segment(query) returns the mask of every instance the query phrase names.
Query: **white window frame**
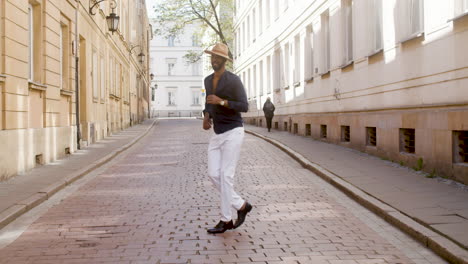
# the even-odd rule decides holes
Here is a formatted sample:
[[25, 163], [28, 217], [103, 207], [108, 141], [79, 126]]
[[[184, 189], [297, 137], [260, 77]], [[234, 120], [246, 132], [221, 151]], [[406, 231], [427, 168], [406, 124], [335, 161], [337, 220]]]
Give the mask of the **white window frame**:
[[293, 85], [296, 86], [299, 84], [300, 84], [300, 72], [301, 68], [300, 63], [301, 56], [300, 45], [300, 34], [297, 34], [294, 39], [294, 59], [293, 78]]
[[168, 76], [174, 76], [173, 72], [175, 65], [175, 63], [168, 63]]
[[175, 45], [175, 36], [171, 35], [169, 36], [168, 37], [168, 47], [174, 47]]
[[92, 82], [92, 88], [93, 100], [98, 100], [99, 95], [98, 88], [98, 58], [97, 51], [94, 47], [92, 50], [92, 63], [91, 67], [92, 71], [91, 70]]
[[105, 94], [105, 72], [106, 74], [105, 67], [105, 61], [104, 56], [101, 56], [100, 61], [100, 72], [101, 70], [100, 79], [100, 93], [101, 103], [104, 103]]
[[34, 22], [33, 24], [34, 18], [34, 9], [32, 5], [33, 4], [29, 4], [28, 9], [28, 17], [29, 37], [29, 61], [28, 59], [29, 65], [29, 80], [32, 81], [34, 80]]
[[367, 23], [368, 27], [369, 37], [369, 48], [368, 55], [369, 57], [382, 51], [383, 49], [383, 13], [382, 4], [383, 6], [382, 0], [368, 0], [368, 12], [369, 22]]
[[254, 100], [256, 97], [257, 99], [257, 93], [256, 80], [258, 79], [257, 74], [257, 66], [255, 63], [253, 66], [253, 73], [251, 81], [252, 79], [252, 90]]
[[453, 0], [453, 18], [448, 21], [451, 21], [456, 20], [467, 15], [468, 15], [468, 0]]
[[174, 90], [169, 90], [167, 91], [168, 95], [168, 106], [176, 106], [176, 96], [175, 92], [177, 91]]
[[264, 78], [264, 65], [263, 60], [259, 62], [259, 74], [258, 78], [259, 84], [259, 95], [262, 96], [263, 96], [264, 92], [263, 82]]
[[60, 83], [59, 87], [62, 91], [63, 89], [63, 77], [64, 71], [63, 73], [64, 58], [63, 54], [64, 50], [63, 45], [63, 26], [62, 24], [59, 33], [59, 46], [60, 60], [59, 64], [60, 64], [59, 68], [60, 74]]
[[195, 90], [194, 88], [192, 91], [192, 106], [197, 106], [201, 105], [201, 97], [200, 99], [201, 95], [199, 89]]
[[342, 67], [345, 67], [349, 65], [353, 62], [353, 16], [352, 5], [353, 0], [341, 0], [341, 11], [342, 19], [343, 39], [344, 37], [343, 46], [343, 56]]
[[322, 56], [321, 61], [321, 66], [319, 72], [320, 75], [323, 75], [329, 73], [331, 68], [330, 44], [330, 19], [329, 12], [327, 9], [325, 12], [321, 14], [321, 52]]
[[271, 61], [271, 55], [269, 56], [267, 56], [267, 63], [266, 72], [267, 70], [266, 78], [266, 82], [267, 94], [270, 94], [272, 89], [271, 72], [272, 68], [270, 67], [272, 66]]
[[397, 1], [399, 18], [399, 42], [402, 43], [421, 36], [424, 32], [424, 0], [407, 0], [403, 1]]
[[305, 81], [308, 81], [313, 79], [314, 75], [314, 47], [313, 43], [314, 39], [313, 30], [313, 26], [309, 24], [306, 28], [306, 35], [304, 39], [304, 77]]

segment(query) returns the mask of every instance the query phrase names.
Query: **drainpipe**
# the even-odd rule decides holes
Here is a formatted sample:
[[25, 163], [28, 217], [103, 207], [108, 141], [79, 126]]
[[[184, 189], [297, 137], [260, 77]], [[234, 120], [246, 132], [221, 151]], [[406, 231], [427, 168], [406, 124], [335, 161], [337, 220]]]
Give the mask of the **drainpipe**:
[[78, 23], [78, 11], [80, 4], [80, 0], [77, 0], [77, 6], [75, 14], [75, 68], [75, 96], [76, 116], [77, 138], [77, 149], [81, 149], [80, 143], [81, 139], [80, 118], [79, 112], [80, 110], [79, 103], [80, 105], [79, 96], [79, 68], [78, 70], [79, 64], [79, 57], [78, 53], [79, 49], [78, 48], [79, 44]]

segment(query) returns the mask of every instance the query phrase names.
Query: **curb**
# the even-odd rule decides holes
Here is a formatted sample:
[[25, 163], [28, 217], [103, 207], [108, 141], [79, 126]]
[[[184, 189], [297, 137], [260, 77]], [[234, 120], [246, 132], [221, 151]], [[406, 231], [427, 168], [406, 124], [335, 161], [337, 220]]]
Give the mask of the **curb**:
[[123, 146], [113, 151], [89, 165], [69, 175], [63, 179], [53, 183], [25, 199], [13, 205], [4, 211], [0, 213], [0, 229], [1, 229], [22, 215], [50, 198], [56, 193], [72, 183], [105, 164], [135, 144], [142, 138], [147, 135], [150, 130], [157, 124], [157, 119], [155, 119], [142, 134]]
[[317, 175], [340, 190], [363, 206], [375, 213], [389, 223], [393, 225], [420, 242], [444, 259], [453, 264], [468, 264], [468, 251], [462, 248], [452, 241], [440, 234], [433, 231], [402, 213], [399, 210], [384, 203], [344, 180], [334, 173], [323, 168], [319, 165], [310, 161], [297, 152], [280, 142], [257, 133], [246, 129], [245, 131], [250, 134], [260, 138], [276, 146], [290, 156], [304, 167]]

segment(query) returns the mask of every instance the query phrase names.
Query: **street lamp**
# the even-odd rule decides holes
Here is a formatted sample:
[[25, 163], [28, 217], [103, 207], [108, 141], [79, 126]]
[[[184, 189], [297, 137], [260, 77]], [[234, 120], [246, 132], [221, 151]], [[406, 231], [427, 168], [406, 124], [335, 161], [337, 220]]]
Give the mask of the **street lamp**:
[[137, 56], [139, 57], [139, 62], [142, 63], [144, 62], [145, 56], [141, 47], [141, 45], [131, 45], [130, 52], [131, 55], [133, 51], [133, 50], [138, 47], [140, 48], [140, 52]]
[[[118, 30], [119, 22], [120, 18], [114, 11], [117, 5], [116, 0], [109, 0], [112, 11], [106, 18], [108, 29], [112, 34]], [[89, 3], [89, 12], [92, 16], [96, 14], [94, 10], [95, 7], [102, 2], [107, 0], [90, 0]]]

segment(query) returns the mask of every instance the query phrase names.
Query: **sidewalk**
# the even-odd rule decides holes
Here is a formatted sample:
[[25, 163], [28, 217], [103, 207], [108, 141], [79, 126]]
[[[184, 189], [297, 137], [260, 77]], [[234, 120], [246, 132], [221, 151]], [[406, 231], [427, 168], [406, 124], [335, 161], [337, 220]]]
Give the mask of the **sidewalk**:
[[69, 184], [105, 163], [134, 144], [150, 130], [156, 121], [154, 120], [146, 120], [143, 123], [119, 132], [85, 148], [81, 149], [64, 159], [39, 167], [35, 168], [23, 175], [19, 175], [7, 181], [0, 182], [0, 229], [7, 225], [18, 217], [36, 206]]
[[426, 178], [423, 174], [391, 162], [351, 149], [278, 130], [273, 130], [269, 133], [266, 128], [246, 125], [245, 130], [278, 146], [306, 167], [310, 169], [385, 219], [419, 240], [433, 250], [456, 263], [467, 263], [468, 257], [468, 188], [454, 183], [446, 184], [451, 181], [443, 181], [439, 178]]

